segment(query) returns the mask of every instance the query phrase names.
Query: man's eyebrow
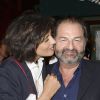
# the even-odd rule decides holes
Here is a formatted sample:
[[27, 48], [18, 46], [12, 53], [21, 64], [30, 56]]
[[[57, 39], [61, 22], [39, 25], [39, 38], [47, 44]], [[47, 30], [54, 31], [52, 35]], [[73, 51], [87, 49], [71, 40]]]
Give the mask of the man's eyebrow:
[[61, 37], [58, 38], [61, 39], [79, 39], [80, 37], [80, 39], [84, 37], [80, 36], [74, 37], [73, 38], [65, 37], [61, 36]]
[[66, 37], [61, 36], [57, 38], [61, 39], [68, 39], [68, 37], [67, 37]]
[[82, 36], [77, 36], [79, 37], [73, 37], [76, 38], [82, 38]]

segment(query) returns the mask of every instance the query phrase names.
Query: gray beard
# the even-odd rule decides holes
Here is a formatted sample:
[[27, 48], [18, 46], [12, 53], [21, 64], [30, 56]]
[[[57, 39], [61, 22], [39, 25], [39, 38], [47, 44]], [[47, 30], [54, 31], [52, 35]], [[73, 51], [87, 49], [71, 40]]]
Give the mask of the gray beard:
[[64, 54], [63, 52], [56, 51], [55, 53], [57, 57], [59, 60], [60, 61], [66, 64], [75, 64], [79, 63], [81, 59], [82, 59], [84, 55], [84, 51], [76, 54], [78, 55], [72, 60], [67, 59], [67, 58]]

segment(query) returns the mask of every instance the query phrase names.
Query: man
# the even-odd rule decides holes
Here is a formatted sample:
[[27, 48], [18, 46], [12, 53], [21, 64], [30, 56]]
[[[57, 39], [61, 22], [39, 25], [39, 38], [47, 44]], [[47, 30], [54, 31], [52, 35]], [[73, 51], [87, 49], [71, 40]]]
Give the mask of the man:
[[60, 82], [61, 86], [60, 88], [53, 97], [52, 100], [100, 100], [100, 77], [99, 79], [100, 73], [100, 63], [97, 61], [92, 61], [83, 59], [86, 44], [87, 40], [87, 33], [86, 28], [84, 24], [81, 20], [74, 17], [67, 17], [67, 18], [60, 20], [57, 22], [56, 31], [56, 42], [55, 53], [58, 59], [58, 62], [54, 64], [53, 70], [52, 71], [57, 77]]

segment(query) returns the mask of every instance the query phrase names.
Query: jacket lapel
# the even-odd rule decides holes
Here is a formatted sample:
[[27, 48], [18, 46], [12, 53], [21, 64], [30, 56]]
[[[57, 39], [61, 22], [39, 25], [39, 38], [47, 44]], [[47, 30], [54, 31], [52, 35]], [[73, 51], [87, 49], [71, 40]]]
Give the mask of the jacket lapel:
[[30, 88], [33, 88], [31, 90], [33, 91], [31, 92], [37, 95], [36, 87], [35, 86], [32, 76], [31, 72], [25, 62], [22, 63], [22, 64], [25, 70], [26, 74], [28, 78], [28, 82], [30, 86]]
[[45, 79], [48, 73], [47, 69], [49, 68], [47, 68], [48, 66], [47, 67], [44, 61], [43, 66], [42, 73], [43, 81], [45, 81]]
[[[23, 66], [27, 75], [32, 88], [33, 88], [33, 92], [37, 95], [37, 92], [34, 81], [33, 80], [31, 72], [25, 62], [21, 64], [23, 65]], [[43, 62], [43, 66], [42, 73], [43, 81], [44, 81], [48, 73], [50, 73], [51, 70], [50, 70], [49, 66], [44, 63], [46, 62]]]
[[93, 69], [92, 64], [86, 61], [83, 61], [82, 64], [81, 69], [82, 67], [81, 72], [80, 80], [79, 87], [79, 88], [77, 100], [81, 100], [81, 99], [86, 92], [92, 80], [93, 76], [94, 68]]
[[[25, 70], [27, 76], [29, 80], [29, 84], [31, 85], [33, 92], [34, 93], [37, 95], [37, 92], [34, 81], [33, 80], [31, 72], [25, 62], [22, 63], [22, 64]], [[43, 81], [44, 81], [47, 75], [48, 74], [52, 71], [51, 70], [49, 67], [51, 66], [46, 65], [44, 61], [43, 66], [42, 73]]]
[[45, 63], [45, 60], [43, 64], [43, 70], [42, 68], [43, 72], [42, 70], [43, 81], [45, 81], [45, 77], [46, 78], [48, 74], [51, 74], [51, 69], [52, 71], [53, 66]]

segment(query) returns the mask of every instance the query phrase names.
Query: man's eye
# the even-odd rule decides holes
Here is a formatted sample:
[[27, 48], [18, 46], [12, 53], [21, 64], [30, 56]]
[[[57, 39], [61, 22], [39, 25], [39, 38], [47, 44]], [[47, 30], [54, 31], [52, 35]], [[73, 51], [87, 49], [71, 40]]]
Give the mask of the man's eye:
[[61, 39], [59, 40], [61, 41], [67, 41], [67, 40], [63, 38]]
[[81, 39], [79, 38], [77, 39], [74, 40], [76, 41], [81, 41]]
[[66, 41], [63, 39], [61, 39], [61, 41]]

